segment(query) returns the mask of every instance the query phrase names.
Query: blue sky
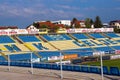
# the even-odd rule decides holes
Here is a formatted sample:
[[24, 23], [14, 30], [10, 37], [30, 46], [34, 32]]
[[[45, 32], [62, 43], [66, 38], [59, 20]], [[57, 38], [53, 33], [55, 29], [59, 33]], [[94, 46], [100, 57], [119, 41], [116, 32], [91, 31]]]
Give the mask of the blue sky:
[[33, 23], [35, 21], [58, 20], [64, 20], [62, 19], [68, 20], [72, 20], [74, 17], [78, 19], [79, 20], [84, 20], [86, 18], [92, 18], [94, 20], [96, 16], [100, 16], [102, 22], [108, 22], [112, 20], [120, 20], [120, 0], [0, 0], [0, 26], [18, 26], [20, 28], [25, 28], [29, 25]]

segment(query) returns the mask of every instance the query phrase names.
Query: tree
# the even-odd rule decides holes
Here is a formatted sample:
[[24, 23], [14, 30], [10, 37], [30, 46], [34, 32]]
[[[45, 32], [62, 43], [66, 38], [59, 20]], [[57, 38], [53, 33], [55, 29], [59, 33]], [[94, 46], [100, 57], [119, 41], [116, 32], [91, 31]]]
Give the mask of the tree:
[[39, 24], [34, 22], [33, 25], [34, 26], [37, 28], [39, 28]]
[[85, 20], [85, 24], [87, 28], [91, 28], [91, 25], [93, 25], [93, 20], [89, 18], [86, 18]]
[[96, 16], [95, 22], [94, 23], [94, 27], [97, 28], [101, 28], [102, 27], [102, 23], [99, 16]]
[[116, 27], [114, 27], [114, 32], [116, 33], [120, 33], [120, 29], [119, 29]]
[[74, 28], [79, 28], [80, 26], [80, 25], [79, 21], [75, 18], [74, 17], [71, 23], [71, 27]]

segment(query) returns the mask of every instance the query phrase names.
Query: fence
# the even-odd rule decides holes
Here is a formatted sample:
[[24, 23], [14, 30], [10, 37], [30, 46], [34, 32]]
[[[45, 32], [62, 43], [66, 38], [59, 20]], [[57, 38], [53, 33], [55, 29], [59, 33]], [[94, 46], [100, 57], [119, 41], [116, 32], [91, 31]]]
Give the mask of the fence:
[[[80, 65], [62, 65], [62, 69], [66, 71], [71, 71], [82, 72], [93, 73], [100, 74], [101, 72], [101, 68], [99, 67], [94, 66]], [[58, 64], [42, 63], [34, 63], [32, 64], [33, 68], [38, 68], [47, 69], [60, 70], [60, 65]], [[109, 69], [105, 66], [103, 66], [103, 73], [109, 75], [111, 75], [120, 76], [120, 69], [117, 67], [110, 67], [110, 69]], [[0, 62], [0, 65], [9, 66], [7, 65], [11, 66], [26, 67], [31, 67], [31, 63], [27, 62], [9, 62], [11, 63], [7, 62]]]

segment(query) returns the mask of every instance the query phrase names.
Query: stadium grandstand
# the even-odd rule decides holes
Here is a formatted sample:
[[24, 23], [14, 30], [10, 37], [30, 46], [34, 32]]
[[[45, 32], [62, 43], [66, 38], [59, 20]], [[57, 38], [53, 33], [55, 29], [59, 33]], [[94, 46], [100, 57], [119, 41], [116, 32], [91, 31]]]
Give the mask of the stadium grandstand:
[[[32, 31], [24, 29], [9, 29], [11, 30], [5, 29], [7, 30], [1, 30], [0, 33], [1, 33], [0, 40], [0, 45], [1, 57], [0, 55], [1, 60], [5, 60], [6, 59], [8, 54], [12, 52], [14, 52], [11, 54], [11, 58], [18, 55], [17, 60], [24, 60], [24, 57], [19, 58], [21, 57], [18, 56], [26, 55], [26, 56], [25, 60], [30, 58], [29, 55], [27, 59], [27, 54], [28, 56], [27, 50], [28, 52], [30, 51], [34, 52], [35, 51], [41, 51], [34, 54], [34, 58], [43, 58], [47, 59], [50, 57], [55, 56], [59, 56], [59, 51], [63, 51], [64, 52], [63, 56], [67, 54], [76, 54], [79, 56], [77, 57], [84, 56], [91, 56], [95, 54], [94, 52], [99, 51], [103, 51], [107, 54], [111, 54], [116, 52], [115, 51], [120, 49], [120, 43], [119, 45], [120, 40], [120, 36], [113, 32], [111, 31], [113, 30], [106, 32], [102, 32], [102, 29], [101, 32], [97, 32], [93, 31], [89, 33], [86, 33], [84, 29], [83, 31], [82, 29], [83, 33], [79, 33], [74, 31], [78, 29], [65, 31], [69, 33], [59, 33], [49, 34], [51, 33], [45, 34], [39, 34], [41, 33], [37, 31], [39, 30]], [[35, 34], [33, 33], [34, 31], [35, 33]]]
[[96, 55], [100, 56], [98, 54], [99, 51], [103, 51], [105, 56], [105, 54], [117, 54], [119, 54], [118, 53], [120, 49], [120, 35], [114, 33], [113, 28], [109, 28], [103, 29], [104, 28], [93, 29], [89, 29], [83, 28], [85, 29], [67, 29], [63, 31], [60, 33], [44, 33], [44, 35], [42, 30], [42, 34], [39, 30], [35, 29], [36, 30], [30, 29], [8, 29], [0, 30], [0, 62], [4, 62], [8, 61], [8, 56], [10, 60], [15, 62], [16, 61], [25, 61], [29, 62], [31, 58], [31, 53], [33, 53], [32, 56], [33, 54], [32, 58], [33, 58], [35, 62], [39, 63], [40, 62], [48, 62], [51, 60], [59, 60], [60, 58], [60, 51], [62, 54], [62, 59], [72, 59], [80, 57], [92, 56]]

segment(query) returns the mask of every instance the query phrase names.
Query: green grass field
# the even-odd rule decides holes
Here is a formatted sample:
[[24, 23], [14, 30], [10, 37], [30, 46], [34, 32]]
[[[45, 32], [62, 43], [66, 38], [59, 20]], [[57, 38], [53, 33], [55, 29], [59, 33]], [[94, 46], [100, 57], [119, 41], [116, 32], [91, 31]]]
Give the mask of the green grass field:
[[[118, 67], [120, 70], [120, 59], [117, 59], [113, 60], [104, 60], [103, 62], [103, 66], [107, 66], [108, 68], [111, 67]], [[98, 62], [90, 62], [82, 63], [82, 65], [91, 65], [100, 66], [100, 61], [96, 61]]]

